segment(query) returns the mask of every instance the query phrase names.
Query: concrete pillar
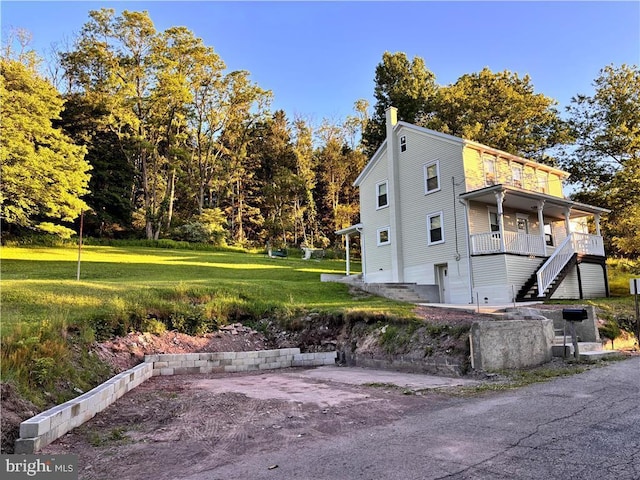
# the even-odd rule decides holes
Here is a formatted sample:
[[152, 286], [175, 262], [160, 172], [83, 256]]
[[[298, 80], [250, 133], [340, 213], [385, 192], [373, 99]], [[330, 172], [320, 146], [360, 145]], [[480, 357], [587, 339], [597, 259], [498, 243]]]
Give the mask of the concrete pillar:
[[505, 196], [505, 191], [497, 191], [495, 193], [497, 208], [498, 223], [499, 227], [500, 237], [500, 251], [504, 253], [506, 251], [504, 231], [504, 217], [503, 204]]

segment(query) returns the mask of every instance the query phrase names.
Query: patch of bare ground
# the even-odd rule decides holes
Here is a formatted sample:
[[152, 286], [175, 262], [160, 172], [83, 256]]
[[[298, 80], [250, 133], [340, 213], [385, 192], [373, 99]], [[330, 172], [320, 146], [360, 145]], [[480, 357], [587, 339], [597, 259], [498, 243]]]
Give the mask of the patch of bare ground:
[[[340, 400], [329, 405], [321, 404], [322, 392], [330, 390], [311, 379], [298, 380], [285, 376], [296, 368], [273, 372], [230, 374], [188, 375], [169, 377], [154, 377], [126, 395], [93, 419], [45, 448], [43, 454], [78, 454], [81, 479], [129, 479], [152, 478], [159, 480], [172, 480], [221, 465], [239, 461], [243, 454], [273, 450], [288, 444], [300, 444], [392, 422], [426, 402], [445, 402], [447, 398], [436, 393], [428, 396], [402, 394], [403, 390], [388, 386], [354, 386], [342, 384], [329, 384], [331, 390]], [[282, 379], [283, 375], [293, 385], [305, 392], [305, 398], [295, 401], [272, 398], [258, 392], [264, 383]], [[231, 377], [255, 385], [255, 395], [215, 389]]]

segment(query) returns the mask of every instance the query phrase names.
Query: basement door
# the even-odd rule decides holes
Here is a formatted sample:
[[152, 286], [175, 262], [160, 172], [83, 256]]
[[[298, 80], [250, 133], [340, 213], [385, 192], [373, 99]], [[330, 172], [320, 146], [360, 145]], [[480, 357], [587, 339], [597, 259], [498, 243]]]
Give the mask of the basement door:
[[440, 264], [435, 266], [437, 283], [439, 288], [440, 298], [440, 303], [451, 303], [449, 289], [448, 264]]

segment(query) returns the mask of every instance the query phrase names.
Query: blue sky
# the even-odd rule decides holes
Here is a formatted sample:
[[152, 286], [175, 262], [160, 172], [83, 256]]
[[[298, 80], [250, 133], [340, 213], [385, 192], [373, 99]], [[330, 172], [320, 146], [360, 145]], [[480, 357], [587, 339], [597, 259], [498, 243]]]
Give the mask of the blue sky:
[[283, 108], [290, 119], [299, 114], [317, 124], [324, 118], [338, 122], [352, 112], [353, 103], [360, 98], [367, 98], [373, 106], [374, 73], [384, 51], [405, 52], [410, 58], [420, 55], [441, 85], [452, 83], [461, 75], [479, 71], [485, 66], [494, 71], [508, 70], [531, 76], [535, 90], [556, 99], [562, 109], [576, 93], [592, 93], [592, 81], [606, 64], [640, 64], [640, 2], [504, 2], [269, 2], [161, 1], [143, 2], [123, 1], [21, 2], [3, 0], [0, 4], [3, 39], [7, 27], [21, 27], [33, 32], [33, 48], [41, 52], [52, 43], [72, 39], [86, 21], [89, 10], [112, 6], [118, 13], [123, 10], [148, 11], [158, 30], [183, 24], [215, 49], [230, 69], [248, 69], [253, 80], [274, 94], [273, 110]]

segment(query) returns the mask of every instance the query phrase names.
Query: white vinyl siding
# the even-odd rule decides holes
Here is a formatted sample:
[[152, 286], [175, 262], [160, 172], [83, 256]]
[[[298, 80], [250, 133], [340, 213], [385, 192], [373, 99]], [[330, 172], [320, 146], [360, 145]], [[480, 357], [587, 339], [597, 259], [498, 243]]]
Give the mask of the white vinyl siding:
[[[402, 243], [405, 278], [415, 278], [418, 284], [427, 281], [415, 277], [417, 271], [428, 272], [423, 278], [432, 278], [433, 265], [439, 263], [455, 262], [456, 250], [453, 209], [454, 195], [458, 195], [464, 191], [464, 171], [462, 159], [462, 145], [454, 142], [407, 128], [401, 128], [398, 135], [407, 137], [407, 142], [410, 147], [401, 157], [401, 166], [399, 174], [401, 212], [399, 237]], [[443, 235], [447, 242], [428, 246], [428, 236], [427, 215], [432, 213], [443, 212]], [[438, 161], [439, 173], [439, 189], [425, 196], [425, 166]], [[466, 228], [464, 207], [458, 203], [456, 214], [459, 252], [466, 252]], [[454, 190], [452, 178], [460, 185]]]
[[576, 266], [573, 266], [567, 275], [560, 284], [557, 289], [554, 293], [551, 298], [554, 299], [579, 299], [580, 293], [579, 294], [578, 278], [576, 268]]
[[597, 264], [582, 263], [579, 265], [582, 284], [583, 295], [584, 299], [591, 298], [605, 297], [606, 295], [605, 274], [602, 266]]
[[367, 280], [372, 277], [372, 280], [390, 270], [391, 266], [391, 250], [387, 248], [377, 248], [377, 230], [390, 224], [389, 208], [377, 209], [377, 189], [376, 185], [387, 181], [388, 172], [387, 168], [386, 149], [383, 148], [379, 159], [362, 182], [359, 188], [361, 209], [360, 220], [364, 227], [362, 235], [366, 257], [366, 270]]

